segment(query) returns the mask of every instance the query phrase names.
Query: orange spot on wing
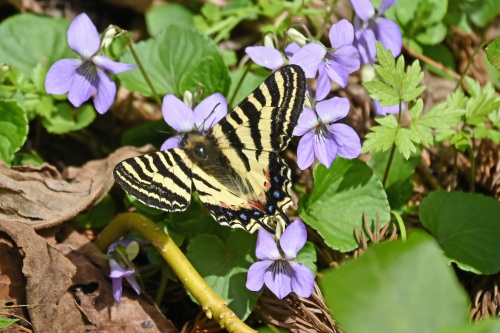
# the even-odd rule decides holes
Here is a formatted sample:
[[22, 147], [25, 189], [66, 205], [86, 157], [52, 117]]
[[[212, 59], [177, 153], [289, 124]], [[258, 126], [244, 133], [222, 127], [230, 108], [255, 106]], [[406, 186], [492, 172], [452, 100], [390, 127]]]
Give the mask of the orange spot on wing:
[[249, 204], [253, 207], [258, 209], [262, 211], [264, 211], [264, 208], [260, 202], [253, 201], [249, 201]]
[[229, 205], [225, 204], [227, 203], [219, 202], [220, 206], [224, 207], [225, 208], [229, 208]]

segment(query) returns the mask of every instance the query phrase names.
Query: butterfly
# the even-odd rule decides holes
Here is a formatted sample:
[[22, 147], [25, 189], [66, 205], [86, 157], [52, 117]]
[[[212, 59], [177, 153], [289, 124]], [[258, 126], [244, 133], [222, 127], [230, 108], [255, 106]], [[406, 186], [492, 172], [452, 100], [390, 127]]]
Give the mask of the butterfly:
[[182, 134], [180, 147], [128, 159], [117, 164], [114, 170], [114, 179], [128, 193], [146, 205], [167, 211], [184, 211], [190, 203], [193, 184], [202, 202], [210, 213], [219, 223], [235, 228], [242, 228], [251, 233], [262, 228], [273, 234], [277, 224], [290, 224], [285, 212], [292, 202], [290, 197], [291, 177], [291, 170], [278, 154], [287, 147], [304, 106], [306, 90], [306, 78], [302, 69], [295, 65], [288, 65], [276, 71], [227, 115], [205, 133], [194, 131]]

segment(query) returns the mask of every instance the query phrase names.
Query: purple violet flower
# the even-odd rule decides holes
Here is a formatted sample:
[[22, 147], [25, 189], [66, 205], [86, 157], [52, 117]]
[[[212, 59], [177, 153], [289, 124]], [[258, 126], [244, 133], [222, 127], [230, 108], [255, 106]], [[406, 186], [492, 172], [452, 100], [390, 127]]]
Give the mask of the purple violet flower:
[[256, 257], [263, 260], [252, 264], [248, 271], [246, 287], [252, 291], [259, 291], [265, 283], [268, 288], [280, 299], [284, 298], [293, 290], [298, 296], [306, 298], [310, 297], [314, 288], [314, 276], [310, 269], [304, 265], [295, 261], [298, 252], [304, 246], [307, 239], [307, 232], [304, 224], [300, 220], [296, 220], [284, 230], [279, 242], [281, 250], [280, 252], [274, 239], [268, 232], [261, 229], [259, 231], [256, 247]]
[[[397, 115], [399, 112], [399, 106], [398, 104], [391, 106], [380, 106], [380, 101], [378, 100], [374, 100], [375, 111], [376, 115], [382, 115], [393, 114]], [[402, 107], [402, 111], [406, 110], [406, 106], [403, 102]]]
[[354, 33], [352, 24], [343, 19], [332, 26], [329, 32], [329, 36], [332, 49], [327, 50], [324, 46], [318, 43], [310, 43], [305, 45], [292, 56], [290, 63], [300, 65], [305, 73], [307, 78], [315, 78], [318, 71], [319, 75], [316, 90], [316, 100], [320, 101], [326, 97], [331, 89], [330, 79], [338, 84], [344, 89], [347, 84], [349, 74], [354, 72], [360, 68], [359, 53], [353, 45]]
[[293, 43], [288, 45], [285, 49], [285, 57], [281, 52], [276, 49], [272, 47], [264, 46], [258, 46], [246, 47], [245, 51], [250, 58], [256, 63], [261, 66], [272, 70], [273, 72], [286, 64], [286, 58], [290, 58], [290, 57], [301, 48], [295, 43]]
[[402, 35], [398, 25], [394, 22], [386, 18], [382, 17], [387, 9], [393, 5], [399, 0], [383, 0], [377, 14], [370, 0], [350, 0], [353, 8], [356, 14], [354, 21], [355, 38], [354, 45], [358, 50], [361, 58], [362, 63], [374, 64], [376, 55], [375, 40], [378, 40], [385, 47], [391, 51], [394, 57], [398, 56], [401, 52], [402, 44]]
[[350, 107], [349, 101], [345, 98], [333, 97], [335, 98], [316, 103], [316, 112], [306, 107], [305, 107], [297, 125], [294, 130], [293, 135], [298, 136], [304, 136], [300, 139], [297, 151], [297, 161], [299, 168], [303, 170], [309, 167], [314, 161], [314, 156], [316, 156], [320, 162], [329, 168], [337, 155], [346, 158], [357, 158], [361, 152], [361, 144], [359, 136], [352, 128], [345, 124], [340, 123], [332, 124], [336, 121], [346, 117], [349, 111]]
[[98, 31], [86, 14], [82, 13], [75, 18], [70, 25], [67, 34], [69, 46], [83, 59], [62, 59], [53, 64], [49, 70], [46, 77], [45, 86], [47, 93], [56, 95], [68, 93], [68, 99], [75, 107], [79, 107], [93, 95], [97, 91], [94, 101], [95, 108], [101, 114], [105, 113], [111, 106], [114, 100], [116, 93], [116, 87], [114, 82], [105, 71], [106, 70], [114, 74], [133, 69], [137, 67], [132, 65], [112, 61], [106, 57], [97, 53], [100, 46], [100, 39]]
[[[110, 271], [110, 277], [112, 281], [113, 294], [115, 300], [116, 306], [119, 306], [121, 300], [122, 292], [122, 281], [124, 277], [139, 296], [140, 294], [140, 287], [136, 279], [135, 275], [135, 271], [133, 268], [132, 270], [123, 268], [117, 261], [113, 259], [109, 259]], [[111, 244], [108, 249], [108, 254], [113, 251], [117, 243], [126, 247], [135, 240], [129, 239], [116, 242]]]
[[168, 125], [181, 134], [171, 137], [165, 141], [160, 149], [161, 151], [177, 147], [179, 146], [183, 138], [182, 133], [190, 132], [194, 130], [203, 134], [222, 119], [227, 113], [227, 102], [223, 95], [219, 93], [215, 93], [202, 101], [195, 107], [194, 112], [189, 106], [173, 95], [169, 94], [164, 97], [162, 107], [163, 116]]

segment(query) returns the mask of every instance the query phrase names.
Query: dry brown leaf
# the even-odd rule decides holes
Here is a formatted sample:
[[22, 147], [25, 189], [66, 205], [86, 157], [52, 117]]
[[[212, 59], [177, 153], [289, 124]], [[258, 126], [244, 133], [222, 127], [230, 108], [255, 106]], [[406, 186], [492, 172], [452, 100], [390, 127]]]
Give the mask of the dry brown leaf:
[[114, 183], [112, 172], [115, 165], [124, 159], [154, 151], [153, 147], [149, 145], [141, 148], [125, 147], [117, 150], [105, 159], [90, 161], [82, 167], [69, 167], [65, 178], [54, 167], [46, 163], [39, 167], [26, 165], [8, 169], [4, 162], [0, 161], [0, 221], [21, 222], [29, 225], [35, 229], [47, 228], [65, 222], [95, 203], [99, 202], [110, 189]]
[[138, 295], [124, 283], [123, 291], [120, 306], [116, 307], [113, 295], [111, 282], [108, 277], [109, 271], [108, 262], [97, 255], [101, 253], [85, 236], [65, 226], [50, 242], [54, 242], [53, 246], [59, 250], [76, 266], [77, 272], [73, 278], [73, 286], [74, 296], [82, 311], [90, 322], [96, 325], [97, 331], [102, 332], [162, 332], [173, 333], [178, 331], [174, 325], [162, 315], [159, 309], [151, 298], [145, 295]]
[[[92, 331], [93, 326], [85, 321], [72, 296], [68, 291], [72, 283], [72, 277], [76, 272], [75, 266], [57, 250], [48, 244], [44, 238], [36, 234], [32, 228], [25, 224], [0, 220], [0, 231], [6, 234], [15, 244], [18, 249], [12, 247], [12, 251], [19, 251], [23, 253], [22, 266], [22, 275], [24, 275], [24, 282], [21, 290], [25, 290], [26, 302], [32, 327], [37, 332], [44, 332], [48, 331], [59, 332], [74, 332]], [[11, 289], [20, 287], [17, 285], [10, 285]], [[16, 268], [21, 272], [21, 267]]]

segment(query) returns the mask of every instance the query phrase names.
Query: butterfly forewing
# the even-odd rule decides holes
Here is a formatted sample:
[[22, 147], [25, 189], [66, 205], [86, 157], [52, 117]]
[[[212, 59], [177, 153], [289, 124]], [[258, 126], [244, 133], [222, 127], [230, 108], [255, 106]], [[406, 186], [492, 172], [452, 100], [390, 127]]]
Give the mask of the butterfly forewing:
[[120, 184], [125, 191], [145, 204], [158, 209], [169, 211], [183, 211], [188, 207], [191, 199], [191, 165], [184, 150], [179, 148], [169, 150], [127, 159], [119, 163], [114, 170], [114, 177], [117, 183]]
[[201, 200], [207, 207], [213, 217], [221, 224], [245, 229], [250, 232], [263, 228], [273, 233], [276, 223], [288, 223], [288, 219], [284, 213], [291, 202], [289, 191], [291, 185], [290, 170], [278, 153], [287, 147], [303, 108], [306, 90], [306, 81], [304, 73], [300, 67], [292, 65], [284, 67], [273, 74], [231, 112], [204, 135], [194, 132], [185, 134], [182, 147], [126, 160], [117, 165], [114, 174], [117, 181], [128, 193], [148, 205], [168, 211], [184, 210], [190, 202], [192, 181]]

